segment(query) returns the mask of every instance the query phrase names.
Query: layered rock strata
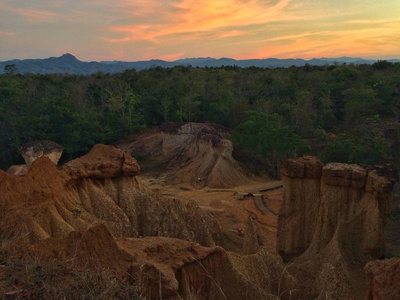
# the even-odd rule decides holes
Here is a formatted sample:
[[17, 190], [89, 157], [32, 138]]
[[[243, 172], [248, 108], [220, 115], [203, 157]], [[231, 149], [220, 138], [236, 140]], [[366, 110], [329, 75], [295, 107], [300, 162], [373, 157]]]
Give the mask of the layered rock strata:
[[284, 188], [283, 195], [283, 204], [280, 210], [278, 218], [277, 247], [278, 252], [284, 259], [296, 256], [304, 252], [309, 246], [313, 237], [316, 227], [318, 213], [320, 206], [320, 198], [321, 180], [323, 163], [314, 157], [307, 156], [299, 159], [290, 159], [283, 162], [280, 169]]
[[391, 190], [396, 178], [392, 173], [382, 175], [382, 168], [373, 168], [365, 166], [337, 163], [330, 163], [325, 166], [316, 158], [306, 157], [297, 159], [290, 159], [282, 163], [281, 169], [284, 185], [284, 196], [283, 203], [278, 220], [278, 251], [282, 256], [291, 257], [297, 256], [305, 252], [311, 245], [317, 251], [327, 245], [334, 235], [340, 223], [350, 221], [360, 214], [366, 214], [366, 222], [363, 227], [364, 232], [361, 253], [376, 258], [382, 257], [384, 250], [383, 230], [385, 217], [390, 210], [392, 198]]
[[[0, 236], [7, 236], [10, 241], [19, 241], [14, 245], [19, 253], [35, 253], [37, 259], [69, 261], [75, 268], [104, 268], [111, 269], [137, 287], [140, 294], [148, 298], [159, 299], [189, 299], [195, 296], [200, 299], [278, 299], [278, 295], [288, 298], [288, 291], [295, 291], [296, 281], [286, 270], [279, 256], [260, 251], [253, 255], [243, 256], [228, 252], [217, 246], [221, 233], [218, 224], [209, 214], [204, 213], [194, 201], [184, 204], [177, 200], [168, 200], [140, 185], [135, 177], [140, 169], [135, 159], [117, 148], [103, 145], [96, 145], [87, 155], [66, 164], [60, 172], [46, 156], [35, 160], [27, 175], [19, 177], [0, 171]], [[254, 229], [249, 228], [249, 236], [254, 237]], [[249, 252], [257, 251], [251, 248]]]
[[205, 222], [210, 216], [204, 214], [198, 205], [193, 202], [183, 205], [179, 201], [162, 199], [160, 195], [154, 193], [139, 184], [135, 177], [140, 169], [135, 159], [115, 147], [102, 145], [96, 145], [86, 156], [70, 162], [63, 167], [62, 171], [58, 171], [48, 158], [42, 157], [35, 161], [26, 177], [16, 177], [0, 171], [1, 208], [6, 214], [5, 226], [10, 225], [12, 230], [20, 230], [20, 234], [27, 234], [33, 240], [44, 240], [51, 237], [56, 238], [63, 238], [74, 231], [84, 231], [94, 224], [101, 222], [105, 224], [116, 237], [165, 236], [179, 238], [200, 243], [206, 246], [212, 246], [216, 244], [214, 237], [218, 239], [219, 229], [215, 221]]
[[364, 288], [362, 284], [364, 277], [361, 270], [365, 263], [374, 259], [382, 258], [384, 254], [384, 227], [386, 217], [390, 210], [392, 198], [391, 191], [394, 183], [397, 179], [394, 171], [388, 166], [366, 166], [334, 163], [330, 163], [325, 166], [315, 158], [305, 157], [298, 159], [291, 159], [283, 162], [281, 168], [284, 184], [284, 196], [282, 208], [278, 220], [278, 236], [277, 249], [283, 258], [294, 261], [287, 267], [298, 279], [302, 278], [303, 289], [309, 291], [309, 297], [328, 296], [332, 299], [342, 299], [350, 297]]
[[134, 155], [145, 156], [151, 160], [161, 163], [170, 171], [165, 178], [171, 184], [180, 183], [178, 184], [187, 183], [197, 188], [205, 186], [216, 188], [224, 188], [236, 186], [248, 182], [248, 179], [244, 171], [239, 164], [232, 156], [233, 146], [232, 142], [226, 139], [222, 136], [221, 131], [216, 125], [197, 123], [171, 123], [162, 124], [159, 132], [144, 136], [132, 143], [120, 146]]

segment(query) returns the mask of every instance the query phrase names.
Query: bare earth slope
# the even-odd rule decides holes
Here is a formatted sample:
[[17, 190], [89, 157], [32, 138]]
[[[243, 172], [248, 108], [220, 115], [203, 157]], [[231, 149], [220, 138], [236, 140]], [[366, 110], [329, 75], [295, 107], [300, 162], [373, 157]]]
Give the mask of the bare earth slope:
[[133, 156], [138, 155], [145, 156], [149, 159], [164, 164], [167, 171], [164, 175], [168, 184], [181, 183], [188, 183], [192, 186], [199, 187], [227, 188], [246, 183], [248, 179], [238, 162], [233, 159], [232, 155], [233, 147], [232, 142], [222, 137], [223, 130], [215, 125], [198, 123], [164, 123], [158, 132], [138, 138], [135, 142], [126, 144], [118, 145], [123, 149], [130, 152]]
[[182, 202], [176, 199], [166, 199], [139, 184], [136, 178], [140, 168], [130, 155], [111, 146], [97, 145], [86, 156], [70, 162], [59, 172], [46, 156], [36, 160], [25, 177], [19, 177], [0, 171], [0, 210], [1, 214], [0, 233], [12, 240], [18, 240], [14, 250], [22, 254], [33, 253], [41, 259], [70, 261], [77, 268], [109, 268], [120, 272], [121, 276], [139, 288], [142, 295], [152, 298], [175, 299], [180, 297], [186, 299], [195, 293], [201, 299], [275, 299], [282, 291], [294, 289], [296, 281], [287, 273], [279, 256], [264, 251], [248, 256], [229, 253], [217, 245], [223, 233], [211, 214], [206, 212], [193, 201]]
[[[37, 158], [24, 178], [0, 171], [0, 233], [2, 244], [6, 240], [13, 242], [13, 251], [22, 257], [34, 254], [39, 261], [65, 261], [78, 270], [86, 268], [112, 270], [119, 280], [124, 280], [136, 287], [143, 297], [155, 299], [311, 299], [395, 299], [399, 295], [392, 291], [398, 284], [398, 259], [378, 261], [384, 254], [384, 230], [385, 220], [391, 206], [391, 189], [396, 178], [388, 167], [375, 167], [332, 163], [325, 166], [313, 156], [287, 160], [282, 164], [283, 190], [280, 182], [256, 182], [243, 175], [239, 165], [231, 160], [229, 148], [213, 128], [196, 124], [185, 127], [178, 124], [148, 137], [147, 142], [140, 141], [149, 155], [170, 167], [162, 177], [141, 176], [138, 163], [130, 154], [111, 146], [97, 145], [86, 155], [64, 165], [60, 172], [47, 157]], [[2, 290], [2, 272], [0, 268], [0, 295], [4, 295], [10, 290]], [[221, 188], [219, 182], [226, 182], [229, 188]], [[16, 282], [14, 290], [21, 287]]]

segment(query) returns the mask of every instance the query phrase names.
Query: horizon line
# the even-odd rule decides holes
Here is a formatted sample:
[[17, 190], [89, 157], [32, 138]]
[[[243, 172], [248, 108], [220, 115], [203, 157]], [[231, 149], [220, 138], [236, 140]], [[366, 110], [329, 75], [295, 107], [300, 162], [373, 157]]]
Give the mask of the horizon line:
[[396, 60], [400, 60], [400, 58], [393, 57], [391, 58], [373, 58], [355, 57], [343, 55], [344, 56], [326, 57], [318, 57], [308, 58], [296, 57], [282, 58], [276, 57], [254, 58], [236, 58], [224, 56], [218, 58], [216, 57], [204, 56], [190, 57], [186, 57], [173, 60], [167, 60], [160, 58], [153, 58], [145, 60], [116, 60], [118, 59], [110, 60], [83, 60], [79, 59], [76, 55], [69, 52], [66, 52], [59, 56], [38, 57], [34, 58], [15, 58], [3, 60], [0, 60], [0, 62], [4, 62], [16, 60], [37, 60], [53, 58], [60, 58], [66, 55], [70, 55], [74, 57], [78, 60], [82, 62], [100, 62], [98, 63], [105, 62], [140, 62], [158, 60], [168, 62], [175, 62], [180, 60], [195, 59], [211, 59], [215, 60], [226, 59], [230, 59], [238, 61], [255, 60], [265, 60], [269, 59], [288, 60], [300, 60], [309, 61], [315, 59], [322, 60], [327, 59], [331, 60], [332, 59], [342, 59], [346, 58], [363, 60], [372, 61], [377, 61], [384, 60], [382, 61]]

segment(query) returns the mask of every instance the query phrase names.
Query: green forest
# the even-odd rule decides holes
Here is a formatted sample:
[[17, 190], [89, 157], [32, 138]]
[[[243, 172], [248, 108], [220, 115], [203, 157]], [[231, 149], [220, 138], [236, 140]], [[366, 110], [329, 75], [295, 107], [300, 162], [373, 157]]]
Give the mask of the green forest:
[[21, 145], [27, 142], [40, 139], [52, 140], [64, 146], [64, 157], [69, 159], [86, 152], [96, 143], [112, 143], [166, 122], [210, 122], [222, 125], [231, 130], [231, 138], [237, 147], [247, 148], [257, 154], [274, 161], [305, 153], [317, 154], [324, 162], [333, 161], [356, 163], [392, 163], [399, 165], [400, 158], [398, 136], [400, 109], [400, 64], [383, 61], [379, 61], [371, 65], [346, 65], [312, 66], [270, 69], [229, 67], [209, 68], [198, 68], [182, 66], [171, 68], [156, 67], [138, 72], [131, 70], [113, 75], [100, 73], [91, 76], [63, 75], [56, 74], [44, 75], [29, 74], [21, 75], [10, 65], [0, 77], [0, 167], [4, 169], [21, 162], [18, 150]]

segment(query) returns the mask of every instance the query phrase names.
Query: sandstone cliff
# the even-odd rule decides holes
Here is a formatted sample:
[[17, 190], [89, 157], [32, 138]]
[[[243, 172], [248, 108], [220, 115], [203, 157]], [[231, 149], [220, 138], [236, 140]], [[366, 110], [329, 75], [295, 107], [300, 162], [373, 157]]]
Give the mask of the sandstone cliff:
[[278, 234], [277, 251], [286, 259], [293, 259], [293, 263], [289, 264], [289, 270], [299, 278], [303, 278], [304, 289], [309, 289], [310, 296], [314, 297], [323, 294], [333, 299], [342, 299], [358, 292], [363, 275], [361, 270], [363, 265], [368, 261], [380, 258], [384, 255], [384, 224], [391, 205], [391, 190], [396, 178], [394, 172], [388, 167], [374, 167], [334, 163], [330, 163], [325, 166], [315, 158], [303, 157], [304, 158], [287, 160], [281, 166], [284, 184], [284, 199], [278, 221]]
[[235, 186], [246, 183], [248, 180], [243, 170], [238, 163], [232, 158], [233, 147], [232, 142], [222, 137], [220, 128], [210, 124], [192, 123], [164, 123], [161, 127], [159, 132], [141, 137], [135, 142], [119, 146], [135, 155], [145, 156], [152, 160], [164, 164], [168, 171], [165, 177], [169, 184], [180, 183], [188, 183], [196, 187], [200, 187], [205, 186], [217, 188], [222, 188]]
[[296, 286], [296, 281], [286, 270], [280, 258], [261, 250], [253, 255], [241, 256], [216, 247], [221, 233], [218, 225], [210, 214], [204, 213], [196, 203], [190, 202], [185, 205], [176, 200], [168, 200], [140, 185], [135, 177], [140, 169], [135, 159], [114, 147], [97, 144], [87, 155], [66, 164], [59, 172], [46, 156], [34, 161], [27, 175], [19, 177], [0, 171], [0, 235], [18, 243], [13, 244], [20, 254], [34, 253], [38, 259], [67, 261], [77, 268], [105, 268], [114, 270], [133, 285], [137, 286], [141, 294], [150, 298], [175, 299], [187, 299], [195, 295], [200, 299], [275, 299], [282, 294], [284, 299]]
[[73, 231], [84, 231], [94, 224], [101, 222], [105, 224], [116, 237], [165, 236], [179, 238], [200, 243], [206, 246], [216, 245], [214, 237], [218, 238], [218, 228], [212, 226], [213, 222], [205, 222], [208, 217], [194, 202], [184, 205], [176, 201], [163, 199], [139, 184], [134, 176], [139, 173], [139, 167], [135, 159], [114, 147], [101, 145], [96, 145], [86, 156], [70, 162], [65, 165], [61, 172], [45, 157], [40, 158], [34, 162], [28, 174], [21, 178], [0, 172], [0, 189], [3, 196], [0, 204], [5, 218], [4, 226], [10, 226], [9, 230], [18, 231], [18, 235], [27, 235], [33, 241], [46, 239], [50, 237], [57, 238], [63, 238]]
[[285, 259], [291, 257], [296, 256], [302, 253], [309, 247], [315, 231], [320, 204], [320, 194], [322, 170], [323, 164], [318, 159], [307, 156], [299, 159], [290, 159], [283, 162], [280, 169], [284, 186], [283, 203], [280, 210], [278, 218], [277, 247], [278, 253]]
[[387, 260], [370, 262], [363, 268], [368, 277], [369, 283], [369, 288], [364, 300], [391, 300], [400, 299], [400, 258], [393, 258]]

